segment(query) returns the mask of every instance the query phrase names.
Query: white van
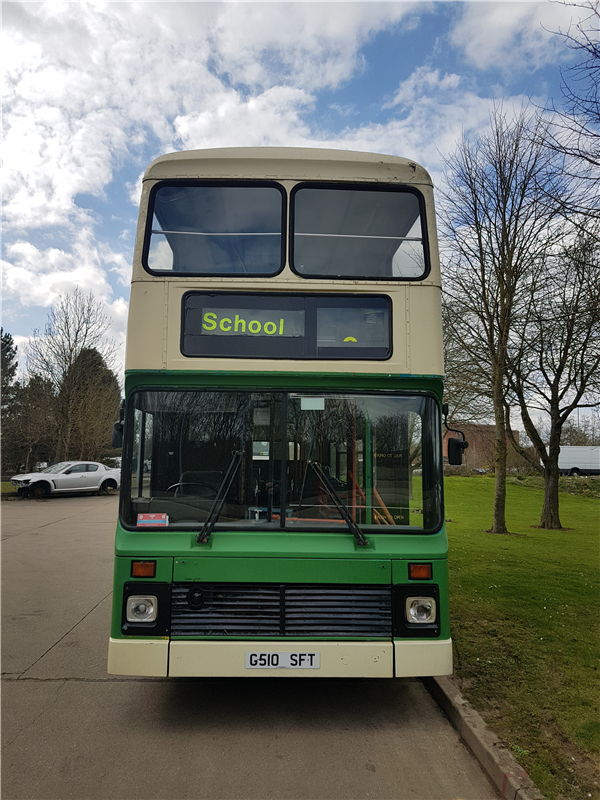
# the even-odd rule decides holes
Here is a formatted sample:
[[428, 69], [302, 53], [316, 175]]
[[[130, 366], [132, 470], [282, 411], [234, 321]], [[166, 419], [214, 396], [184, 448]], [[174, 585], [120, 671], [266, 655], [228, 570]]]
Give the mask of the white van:
[[561, 474], [572, 475], [600, 475], [600, 446], [561, 446], [558, 462], [559, 469]]

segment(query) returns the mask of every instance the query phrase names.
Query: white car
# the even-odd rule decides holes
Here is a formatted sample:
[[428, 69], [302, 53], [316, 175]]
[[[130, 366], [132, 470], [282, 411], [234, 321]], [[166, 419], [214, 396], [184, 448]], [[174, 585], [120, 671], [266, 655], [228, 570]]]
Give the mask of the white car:
[[103, 492], [110, 493], [117, 490], [120, 485], [120, 469], [110, 468], [99, 462], [67, 461], [50, 466], [41, 472], [16, 475], [11, 478], [11, 483], [18, 487], [18, 493], [23, 496], [33, 496], [37, 498], [52, 494], [63, 493], [90, 492]]

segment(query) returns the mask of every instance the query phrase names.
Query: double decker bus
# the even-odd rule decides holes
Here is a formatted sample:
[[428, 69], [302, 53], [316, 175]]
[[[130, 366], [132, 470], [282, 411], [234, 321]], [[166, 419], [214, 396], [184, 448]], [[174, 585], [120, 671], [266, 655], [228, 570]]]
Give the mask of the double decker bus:
[[108, 665], [111, 674], [154, 676], [398, 677], [444, 675], [453, 671], [448, 608], [447, 539], [444, 523], [441, 418], [443, 378], [440, 269], [431, 178], [420, 165], [400, 157], [335, 150], [291, 148], [229, 148], [172, 153], [156, 159], [145, 172], [134, 258], [127, 338], [124, 408], [116, 431], [123, 444], [121, 495], [116, 539], [113, 606]]

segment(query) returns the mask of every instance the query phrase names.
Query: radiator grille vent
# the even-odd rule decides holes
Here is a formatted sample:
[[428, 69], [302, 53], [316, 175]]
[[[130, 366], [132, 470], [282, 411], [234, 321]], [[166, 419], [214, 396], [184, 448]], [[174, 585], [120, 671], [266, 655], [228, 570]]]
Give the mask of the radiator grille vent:
[[[171, 636], [236, 636], [341, 637], [345, 638], [374, 637], [390, 638], [392, 634], [391, 587], [383, 585], [203, 583], [194, 585], [177, 583], [173, 585], [171, 613]], [[188, 600], [189, 592], [193, 589], [192, 606]]]

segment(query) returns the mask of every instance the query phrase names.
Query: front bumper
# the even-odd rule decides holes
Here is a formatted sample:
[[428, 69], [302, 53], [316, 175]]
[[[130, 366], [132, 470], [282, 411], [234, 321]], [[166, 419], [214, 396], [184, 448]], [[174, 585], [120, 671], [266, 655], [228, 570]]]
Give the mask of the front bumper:
[[[109, 674], [167, 677], [363, 677], [379, 678], [439, 676], [452, 674], [452, 640], [421, 640], [384, 642], [230, 641], [171, 641], [167, 639], [136, 639], [109, 639], [108, 670]], [[293, 653], [310, 653], [316, 651], [320, 653], [320, 669], [289, 668], [285, 669], [261, 668], [248, 669], [245, 665], [245, 654], [250, 651], [254, 653], [286, 652]]]

